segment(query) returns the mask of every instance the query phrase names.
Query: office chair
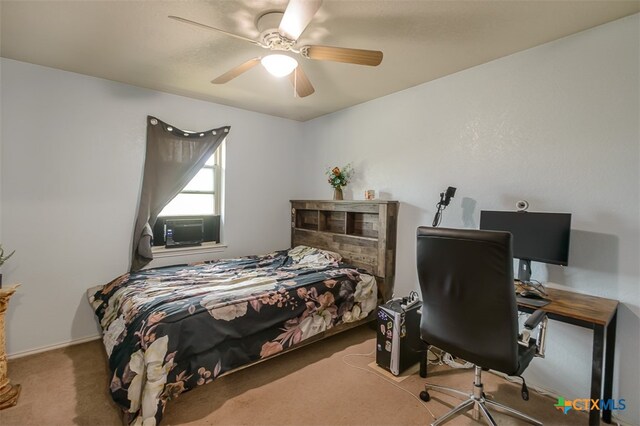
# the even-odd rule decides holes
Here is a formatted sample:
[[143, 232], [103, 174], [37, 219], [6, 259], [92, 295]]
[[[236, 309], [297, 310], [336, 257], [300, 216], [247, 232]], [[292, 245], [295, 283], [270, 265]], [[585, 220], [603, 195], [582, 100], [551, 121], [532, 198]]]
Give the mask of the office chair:
[[[482, 370], [492, 369], [510, 376], [520, 376], [535, 356], [544, 356], [544, 340], [547, 319], [543, 311], [538, 310], [527, 319], [523, 333], [518, 334], [518, 314], [514, 289], [511, 233], [503, 232], [419, 227], [417, 231], [417, 268], [422, 297], [421, 337], [428, 347], [432, 345], [475, 365], [475, 377], [472, 393], [466, 393], [455, 389], [427, 383], [420, 397], [427, 402], [430, 398], [429, 389], [468, 398], [432, 424], [439, 425], [473, 408], [477, 416], [478, 410], [491, 426], [496, 424], [487, 407], [494, 408], [534, 425], [543, 424], [525, 414], [487, 398], [484, 393], [481, 374]], [[528, 399], [528, 392], [523, 378], [522, 399]], [[536, 339], [532, 338], [532, 332], [540, 324], [540, 328]]]

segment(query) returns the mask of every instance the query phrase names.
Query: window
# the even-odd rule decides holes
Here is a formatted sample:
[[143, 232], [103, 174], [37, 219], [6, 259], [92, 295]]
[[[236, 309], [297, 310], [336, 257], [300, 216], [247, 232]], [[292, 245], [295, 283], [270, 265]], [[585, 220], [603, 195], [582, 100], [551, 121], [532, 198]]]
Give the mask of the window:
[[165, 207], [160, 213], [158, 217], [193, 216], [208, 216], [219, 215], [220, 208], [219, 185], [221, 178], [221, 150], [219, 147], [201, 169], [177, 196], [170, 202]]
[[173, 200], [168, 203], [160, 213], [153, 229], [153, 246], [165, 246], [165, 221], [179, 219], [203, 219], [203, 242], [220, 242], [220, 227], [222, 180], [222, 161], [225, 141], [221, 145], [207, 161], [202, 168]]

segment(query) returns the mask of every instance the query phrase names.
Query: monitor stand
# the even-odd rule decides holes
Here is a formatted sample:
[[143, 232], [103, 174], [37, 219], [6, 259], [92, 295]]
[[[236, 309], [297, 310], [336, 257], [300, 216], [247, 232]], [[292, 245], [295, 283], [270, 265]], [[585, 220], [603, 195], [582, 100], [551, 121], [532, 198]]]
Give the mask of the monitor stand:
[[531, 277], [531, 260], [525, 259], [519, 259], [518, 276], [518, 280], [524, 283], [530, 283]]

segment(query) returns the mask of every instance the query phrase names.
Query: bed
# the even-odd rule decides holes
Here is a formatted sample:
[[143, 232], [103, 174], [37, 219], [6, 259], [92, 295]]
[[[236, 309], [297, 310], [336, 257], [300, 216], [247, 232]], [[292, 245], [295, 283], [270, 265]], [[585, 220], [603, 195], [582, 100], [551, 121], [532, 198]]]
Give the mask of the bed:
[[[344, 263], [341, 255], [329, 249], [333, 237], [339, 237], [340, 233], [316, 230], [317, 236], [329, 232], [328, 240], [316, 242], [316, 247], [296, 244], [292, 250], [278, 251], [264, 255], [213, 261], [196, 265], [186, 265], [152, 269], [122, 275], [105, 285], [88, 290], [89, 301], [99, 321], [112, 377], [109, 386], [113, 400], [123, 410], [125, 422], [129, 424], [152, 425], [160, 423], [166, 404], [186, 391], [211, 382], [217, 377], [373, 319], [375, 309], [385, 290], [379, 285], [388, 283], [388, 277], [381, 277], [371, 268]], [[292, 221], [292, 243], [309, 236], [296, 236], [296, 223]], [[344, 250], [350, 257], [354, 254], [345, 246]]]

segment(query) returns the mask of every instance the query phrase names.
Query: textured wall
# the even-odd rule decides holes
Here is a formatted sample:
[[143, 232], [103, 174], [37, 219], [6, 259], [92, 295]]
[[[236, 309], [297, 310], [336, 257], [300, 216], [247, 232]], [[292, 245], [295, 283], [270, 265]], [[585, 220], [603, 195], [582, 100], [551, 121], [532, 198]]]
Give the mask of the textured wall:
[[[97, 335], [95, 320], [84, 295], [87, 288], [105, 283], [128, 270], [132, 231], [141, 181], [146, 132], [146, 115], [153, 115], [182, 128], [195, 130], [231, 125], [232, 129], [226, 144], [226, 204], [224, 234], [229, 249], [215, 256], [231, 256], [266, 252], [287, 247], [289, 243], [289, 198], [295, 184], [293, 166], [296, 162], [297, 122], [38, 66], [2, 59], [2, 219], [2, 244], [17, 250], [16, 254], [3, 268], [5, 283], [20, 282], [23, 286], [13, 299], [8, 314], [8, 354]], [[209, 255], [172, 259], [174, 263], [213, 257]]]
[[[627, 411], [617, 414], [638, 425], [640, 405], [639, 349], [640, 279], [638, 260], [640, 256], [639, 119], [639, 19], [636, 15], [305, 123], [307, 151], [301, 177], [300, 197], [331, 197], [331, 191], [323, 176], [324, 167], [354, 162], [357, 178], [347, 189], [347, 196], [362, 200], [364, 189], [374, 189], [385, 198], [400, 200], [396, 293], [403, 296], [417, 287], [415, 256], [415, 227], [431, 224], [440, 192], [450, 185], [459, 187], [455, 198], [444, 214], [443, 226], [477, 228], [481, 209], [514, 210], [517, 199], [529, 200], [532, 211], [573, 212], [569, 268], [534, 264], [534, 278], [564, 286], [573, 290], [622, 300], [619, 315], [614, 395], [627, 400]], [[555, 322], [550, 325], [547, 359], [534, 361], [527, 375], [531, 382], [569, 398], [589, 396], [592, 332]]]
[[[152, 114], [189, 130], [229, 124], [233, 127], [227, 148], [226, 241], [230, 246], [223, 256], [262, 252], [288, 245], [288, 198], [329, 198], [332, 192], [324, 180], [324, 167], [353, 161], [357, 179], [347, 188], [346, 197], [361, 198], [363, 189], [375, 188], [380, 196], [401, 200], [396, 288], [399, 295], [417, 288], [415, 269], [415, 226], [431, 223], [439, 192], [450, 185], [458, 187], [458, 194], [444, 214], [443, 226], [477, 228], [480, 209], [512, 209], [518, 199], [528, 199], [534, 211], [562, 211], [574, 213], [569, 268], [534, 264], [534, 277], [578, 291], [620, 299], [614, 395], [628, 400], [628, 409], [618, 415], [636, 424], [640, 423], [639, 322], [640, 191], [639, 114], [639, 20], [637, 15], [302, 124], [217, 105], [4, 59], [0, 60], [2, 93], [1, 226], [2, 243], [19, 251], [3, 271], [6, 281], [24, 283], [9, 309], [9, 354], [97, 334], [84, 294], [86, 287], [101, 284], [127, 269], [130, 237], [141, 176], [146, 114]], [[592, 334], [584, 329], [552, 322], [547, 359], [533, 361], [527, 379], [568, 398], [588, 396]]]

